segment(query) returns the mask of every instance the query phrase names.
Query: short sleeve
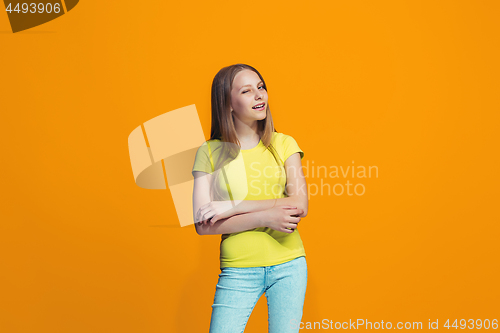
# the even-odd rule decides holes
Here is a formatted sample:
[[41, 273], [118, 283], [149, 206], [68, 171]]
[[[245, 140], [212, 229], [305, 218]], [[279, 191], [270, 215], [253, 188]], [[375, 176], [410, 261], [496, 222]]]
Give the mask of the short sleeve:
[[211, 161], [210, 159], [208, 146], [206, 141], [202, 146], [199, 147], [196, 154], [194, 163], [192, 171], [193, 177], [194, 175], [194, 171], [201, 171], [203, 172], [213, 174]]
[[293, 154], [298, 152], [300, 154], [301, 160], [304, 156], [304, 152], [301, 150], [296, 141], [292, 136], [287, 135], [283, 135], [283, 144], [282, 142], [283, 147], [283, 151], [284, 161], [285, 161]]

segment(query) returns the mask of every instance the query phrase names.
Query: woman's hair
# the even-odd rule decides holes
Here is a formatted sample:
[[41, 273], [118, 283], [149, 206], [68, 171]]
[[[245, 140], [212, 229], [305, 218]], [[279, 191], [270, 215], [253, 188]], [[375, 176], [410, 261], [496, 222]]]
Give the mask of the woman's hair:
[[[247, 69], [256, 73], [262, 81], [264, 89], [268, 91], [265, 81], [261, 74], [252, 66], [244, 64], [235, 64], [223, 68], [216, 74], [213, 80], [211, 92], [211, 113], [212, 115], [210, 140], [218, 140], [222, 142], [222, 145], [217, 147], [220, 149], [215, 167], [215, 170], [222, 170], [225, 180], [227, 180], [223, 167], [238, 156], [241, 145], [237, 137], [233, 117], [231, 111], [231, 94], [234, 78], [241, 71]], [[284, 165], [272, 143], [273, 132], [277, 132], [274, 125], [270, 110], [269, 103], [266, 103], [266, 118], [258, 121], [258, 133], [265, 147], [271, 152], [279, 166]], [[211, 200], [223, 200], [221, 195], [218, 192], [218, 186], [211, 186], [211, 193], [215, 194]], [[215, 172], [213, 185], [218, 183], [219, 172]]]

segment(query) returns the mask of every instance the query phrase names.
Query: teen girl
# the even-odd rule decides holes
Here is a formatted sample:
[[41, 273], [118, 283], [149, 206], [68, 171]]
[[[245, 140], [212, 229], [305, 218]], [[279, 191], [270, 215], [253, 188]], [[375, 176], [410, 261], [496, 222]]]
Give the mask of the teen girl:
[[267, 87], [260, 73], [253, 67], [241, 63], [223, 68], [216, 74], [212, 86], [212, 114], [211, 137], [197, 151], [192, 173], [194, 177], [193, 202], [193, 214], [198, 235], [210, 235], [221, 234], [220, 253], [220, 271], [213, 304], [210, 327], [210, 333], [243, 333], [252, 310], [264, 292], [267, 299], [269, 333], [298, 332], [302, 314], [307, 282], [307, 267], [304, 248], [297, 226], [308, 210], [308, 197], [301, 162], [304, 154], [293, 137], [275, 131], [268, 101]]

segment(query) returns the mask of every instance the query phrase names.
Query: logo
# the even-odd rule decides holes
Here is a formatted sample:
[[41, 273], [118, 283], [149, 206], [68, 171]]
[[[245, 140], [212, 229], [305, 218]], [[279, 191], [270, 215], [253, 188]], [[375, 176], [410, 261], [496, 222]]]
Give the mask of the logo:
[[247, 178], [243, 156], [239, 153], [235, 159], [226, 159], [226, 153], [230, 151], [239, 151], [239, 146], [231, 143], [214, 142], [207, 144], [195, 105], [193, 104], [160, 115], [147, 121], [134, 129], [129, 135], [128, 140], [129, 155], [135, 183], [143, 189], [165, 189], [169, 188], [181, 228], [196, 223], [193, 214], [193, 194], [194, 178], [192, 174], [193, 163], [196, 159], [195, 169], [204, 170], [208, 173], [220, 172], [216, 188], [220, 190], [219, 194], [234, 205], [241, 203], [248, 193]]

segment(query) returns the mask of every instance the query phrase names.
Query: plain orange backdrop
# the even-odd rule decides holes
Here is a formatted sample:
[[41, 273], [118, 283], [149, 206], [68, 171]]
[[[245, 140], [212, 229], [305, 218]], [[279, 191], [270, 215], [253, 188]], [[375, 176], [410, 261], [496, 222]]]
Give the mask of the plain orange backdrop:
[[[277, 130], [293, 136], [305, 153], [303, 163], [326, 166], [377, 165], [380, 177], [362, 180], [367, 190], [363, 196], [316, 195], [310, 198], [308, 215], [299, 224], [310, 272], [302, 322], [328, 320], [421, 321], [426, 329], [428, 320], [465, 319], [500, 319], [499, 256], [499, 114], [500, 4], [496, 1], [424, 1], [184, 2], [140, 2], [128, 1], [82, 1], [70, 13], [38, 27], [12, 35], [5, 11], [0, 14], [0, 95], [2, 156], [0, 332], [207, 332], [218, 273], [220, 236], [198, 236], [193, 226], [180, 228], [169, 190], [145, 190], [134, 184], [126, 138], [134, 128], [157, 115], [195, 103], [207, 139], [210, 132], [210, 85], [219, 68], [236, 63], [248, 63], [259, 70], [268, 84], [269, 102]], [[267, 307], [264, 295], [251, 315], [246, 332], [267, 332]], [[321, 179], [308, 177], [307, 184], [319, 184]], [[346, 180], [328, 179], [330, 185]]]

